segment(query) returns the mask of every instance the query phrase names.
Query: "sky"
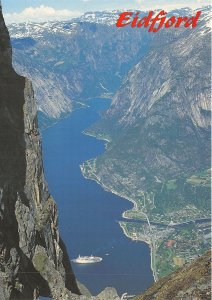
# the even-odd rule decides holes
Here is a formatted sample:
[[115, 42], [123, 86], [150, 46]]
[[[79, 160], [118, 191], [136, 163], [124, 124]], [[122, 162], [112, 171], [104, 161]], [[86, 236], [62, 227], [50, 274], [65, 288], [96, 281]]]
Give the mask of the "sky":
[[96, 11], [120, 9], [127, 10], [131, 9], [152, 10], [160, 8], [168, 11], [172, 9], [183, 7], [187, 7], [198, 8], [210, 4], [212, 0], [141, 0], [17, 0], [2, 0], [3, 10], [6, 23], [14, 23], [30, 21], [64, 20], [68, 20], [74, 17], [81, 15], [85, 12], [94, 10]]

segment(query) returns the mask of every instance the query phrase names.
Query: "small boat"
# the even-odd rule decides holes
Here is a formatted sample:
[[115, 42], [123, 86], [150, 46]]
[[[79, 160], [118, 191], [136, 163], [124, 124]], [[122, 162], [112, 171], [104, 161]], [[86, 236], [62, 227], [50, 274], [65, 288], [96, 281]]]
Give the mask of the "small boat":
[[90, 256], [80, 256], [80, 254], [77, 258], [72, 260], [75, 263], [82, 264], [86, 264], [97, 263], [102, 261], [102, 258], [100, 257], [96, 257], [92, 255]]

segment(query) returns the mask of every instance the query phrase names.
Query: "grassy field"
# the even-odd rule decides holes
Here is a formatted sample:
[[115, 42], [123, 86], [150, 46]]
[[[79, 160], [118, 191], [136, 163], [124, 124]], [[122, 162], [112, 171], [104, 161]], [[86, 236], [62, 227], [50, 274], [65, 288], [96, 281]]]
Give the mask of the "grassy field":
[[211, 185], [211, 169], [206, 169], [208, 170], [205, 170], [201, 172], [197, 173], [193, 175], [185, 181], [188, 183], [195, 186], [205, 186], [210, 187]]

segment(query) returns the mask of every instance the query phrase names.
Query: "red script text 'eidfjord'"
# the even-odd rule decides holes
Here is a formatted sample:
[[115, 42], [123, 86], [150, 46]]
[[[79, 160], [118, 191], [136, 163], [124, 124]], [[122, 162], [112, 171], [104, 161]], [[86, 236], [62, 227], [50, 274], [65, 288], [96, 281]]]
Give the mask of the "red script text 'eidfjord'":
[[143, 27], [148, 28], [149, 26], [148, 32], [158, 32], [162, 27], [167, 28], [173, 27], [178, 29], [181, 25], [187, 28], [193, 28], [197, 26], [197, 23], [201, 14], [201, 11], [197, 11], [196, 15], [191, 17], [186, 17], [188, 16], [183, 17], [173, 16], [167, 18], [166, 14], [168, 13], [163, 10], [153, 17], [154, 13], [153, 11], [150, 11], [148, 15], [141, 18], [139, 18], [140, 12], [132, 13], [134, 12], [124, 12], [119, 15], [119, 19], [117, 21], [116, 26], [119, 27], [131, 26], [133, 28], [139, 28]]

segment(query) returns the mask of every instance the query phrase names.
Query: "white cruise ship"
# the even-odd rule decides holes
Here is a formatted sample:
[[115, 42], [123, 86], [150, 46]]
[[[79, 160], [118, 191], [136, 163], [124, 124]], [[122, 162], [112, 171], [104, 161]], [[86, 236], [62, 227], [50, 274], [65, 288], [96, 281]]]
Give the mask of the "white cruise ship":
[[97, 263], [102, 261], [102, 258], [101, 257], [89, 256], [80, 256], [80, 254], [77, 258], [72, 260], [74, 263], [83, 264]]

